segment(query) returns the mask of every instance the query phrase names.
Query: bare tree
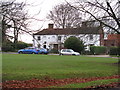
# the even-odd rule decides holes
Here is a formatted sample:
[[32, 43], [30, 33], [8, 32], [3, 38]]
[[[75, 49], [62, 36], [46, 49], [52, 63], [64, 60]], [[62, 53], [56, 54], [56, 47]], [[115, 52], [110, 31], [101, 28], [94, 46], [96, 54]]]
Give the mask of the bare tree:
[[[17, 3], [14, 1], [10, 1], [12, 2], [1, 2], [0, 11], [1, 16], [2, 14], [2, 34], [3, 42], [5, 41], [7, 37], [15, 38], [14, 39], [14, 43], [17, 43], [18, 39], [18, 34], [21, 33], [21, 32], [27, 30], [25, 29], [27, 25], [26, 21], [27, 19], [27, 12], [24, 11], [24, 8], [26, 4], [22, 2], [23, 3]], [[8, 34], [6, 33], [9, 32], [9, 34], [12, 29], [13, 33], [13, 36], [11, 36]]]
[[56, 27], [68, 28], [73, 27], [78, 27], [81, 23], [81, 16], [79, 11], [72, 7], [68, 4], [61, 4], [56, 6], [55, 6], [52, 11], [49, 12], [51, 13], [49, 13], [47, 18], [53, 21]]
[[3, 42], [7, 43], [5, 42], [10, 40], [10, 39], [14, 40], [14, 46], [16, 49], [16, 44], [18, 41], [19, 34], [20, 35], [26, 33], [32, 36], [37, 42], [39, 44], [38, 40], [37, 39], [33, 37], [33, 33], [37, 32], [41, 30], [42, 26], [38, 29], [37, 30], [31, 29], [31, 26], [32, 22], [39, 21], [44, 21], [39, 19], [38, 19], [34, 16], [36, 16], [40, 14], [40, 10], [39, 9], [37, 13], [36, 11], [36, 14], [29, 15], [28, 9], [29, 11], [28, 7], [26, 9], [26, 6], [35, 7], [37, 5], [30, 4], [24, 3], [26, 2], [17, 3], [14, 1], [10, 1], [8, 2], [0, 2], [1, 3], [0, 6], [0, 16], [2, 16], [1, 22], [2, 24], [2, 30], [1, 28], [2, 34], [2, 42]]
[[120, 17], [119, 13], [120, 15], [119, 11], [120, 5], [120, 1], [118, 0], [92, 0], [92, 1], [90, 0], [82, 2], [79, 0], [76, 2], [77, 4], [76, 6], [69, 4], [70, 5], [80, 11], [83, 12], [84, 15], [87, 20], [95, 20], [99, 22], [104, 26], [102, 27], [106, 27], [107, 30], [108, 28], [108, 32], [116, 33], [120, 34], [120, 19], [119, 15]]

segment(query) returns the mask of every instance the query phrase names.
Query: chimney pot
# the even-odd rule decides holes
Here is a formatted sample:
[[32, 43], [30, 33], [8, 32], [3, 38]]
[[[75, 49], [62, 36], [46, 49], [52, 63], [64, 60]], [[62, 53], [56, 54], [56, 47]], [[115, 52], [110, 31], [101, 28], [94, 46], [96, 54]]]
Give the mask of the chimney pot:
[[48, 28], [51, 29], [53, 29], [54, 24], [48, 24]]

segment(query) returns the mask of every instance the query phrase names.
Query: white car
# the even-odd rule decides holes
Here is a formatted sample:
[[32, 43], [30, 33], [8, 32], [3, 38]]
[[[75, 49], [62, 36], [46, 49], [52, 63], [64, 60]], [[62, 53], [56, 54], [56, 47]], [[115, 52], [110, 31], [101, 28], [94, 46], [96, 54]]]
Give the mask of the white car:
[[79, 56], [81, 54], [77, 52], [76, 52], [71, 49], [61, 49], [60, 54], [61, 55], [74, 55]]

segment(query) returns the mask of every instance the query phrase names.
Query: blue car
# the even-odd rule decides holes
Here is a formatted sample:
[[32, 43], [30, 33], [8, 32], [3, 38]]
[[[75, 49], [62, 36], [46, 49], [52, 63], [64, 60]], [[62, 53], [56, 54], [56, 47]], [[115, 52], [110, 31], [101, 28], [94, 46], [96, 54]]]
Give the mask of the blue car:
[[18, 50], [18, 53], [21, 54], [48, 54], [49, 53], [46, 49], [42, 48], [40, 49], [32, 47], [28, 47], [28, 48]]
[[50, 53], [46, 50], [48, 49], [40, 48], [38, 53], [41, 54], [47, 54]]
[[39, 50], [33, 47], [29, 47], [27, 48], [18, 50], [18, 53], [21, 54], [38, 54], [39, 52]]

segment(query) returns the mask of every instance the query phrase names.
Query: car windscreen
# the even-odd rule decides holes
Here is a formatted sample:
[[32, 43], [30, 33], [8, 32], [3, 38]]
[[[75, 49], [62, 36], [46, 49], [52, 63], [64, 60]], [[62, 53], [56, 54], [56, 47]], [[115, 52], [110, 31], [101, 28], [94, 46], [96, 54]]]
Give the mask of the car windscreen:
[[67, 49], [67, 52], [73, 52], [73, 50], [69, 49]]

